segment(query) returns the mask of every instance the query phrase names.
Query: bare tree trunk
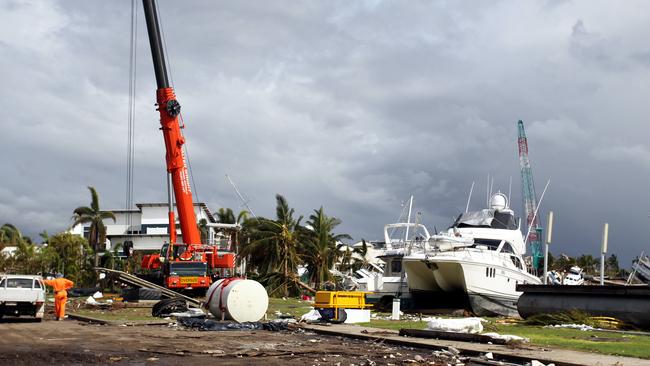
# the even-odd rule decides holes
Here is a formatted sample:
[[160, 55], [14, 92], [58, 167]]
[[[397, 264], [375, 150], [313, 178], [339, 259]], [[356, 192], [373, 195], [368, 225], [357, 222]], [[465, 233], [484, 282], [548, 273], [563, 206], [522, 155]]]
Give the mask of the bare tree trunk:
[[285, 241], [284, 270], [284, 296], [288, 298], [288, 250], [286, 241]]
[[95, 230], [94, 250], [94, 267], [98, 267], [99, 265], [99, 258], [98, 254], [99, 244], [99, 233], [100, 231], [98, 227], [96, 227]]

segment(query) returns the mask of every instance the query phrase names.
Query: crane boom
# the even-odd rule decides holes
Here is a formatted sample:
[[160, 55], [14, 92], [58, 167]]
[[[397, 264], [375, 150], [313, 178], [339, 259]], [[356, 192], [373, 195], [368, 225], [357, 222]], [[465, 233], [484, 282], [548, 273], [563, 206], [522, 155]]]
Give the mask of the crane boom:
[[[166, 151], [167, 170], [171, 178], [183, 242], [188, 245], [194, 245], [201, 244], [201, 237], [198, 228], [194, 210], [193, 199], [183, 146], [185, 142], [182, 132], [179, 117], [181, 108], [176, 98], [174, 91], [169, 82], [156, 7], [155, 0], [143, 0], [143, 6], [157, 84], [157, 103]], [[171, 206], [169, 214], [170, 224], [170, 236], [175, 225], [173, 206]]]
[[520, 164], [522, 184], [522, 197], [524, 201], [524, 209], [527, 220], [526, 219], [527, 226], [531, 228], [528, 232], [528, 236], [524, 239], [531, 245], [531, 249], [533, 260], [533, 266], [536, 270], [541, 268], [543, 258], [541, 238], [542, 238], [542, 229], [540, 219], [536, 214], [538, 206], [531, 166], [528, 154], [528, 143], [524, 128], [523, 121], [518, 120], [518, 148]]

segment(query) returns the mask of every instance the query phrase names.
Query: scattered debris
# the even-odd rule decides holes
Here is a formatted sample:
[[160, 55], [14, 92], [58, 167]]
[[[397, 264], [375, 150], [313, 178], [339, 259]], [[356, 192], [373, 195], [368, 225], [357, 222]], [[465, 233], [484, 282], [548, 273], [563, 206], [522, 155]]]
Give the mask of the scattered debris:
[[399, 334], [401, 336], [425, 338], [449, 340], [458, 341], [490, 344], [505, 344], [508, 342], [506, 338], [500, 337], [496, 338], [488, 335], [480, 334], [456, 332], [451, 332], [431, 330], [405, 329], [400, 329]]
[[308, 312], [302, 315], [300, 319], [300, 322], [312, 322], [319, 321], [321, 320], [321, 316], [319, 312], [313, 308], [310, 308], [312, 309]]
[[464, 318], [458, 319], [436, 318], [431, 318], [426, 325], [428, 330], [448, 332], [465, 333], [470, 333], [474, 334], [483, 332], [483, 327], [482, 322], [486, 321], [481, 318]]
[[528, 343], [531, 341], [527, 338], [526, 338], [514, 335], [502, 334], [491, 332], [489, 333], [483, 333], [480, 335], [491, 337], [492, 339], [496, 339], [503, 340], [507, 343], [518, 342], [524, 343]]
[[556, 324], [554, 325], [548, 325], [543, 327], [546, 328], [561, 328], [578, 329], [583, 331], [587, 331], [594, 330], [594, 327], [584, 324]]
[[178, 323], [185, 327], [202, 331], [218, 331], [241, 330], [265, 330], [274, 331], [287, 330], [289, 322], [284, 321], [268, 322], [248, 322], [240, 323], [223, 321], [224, 322], [207, 319], [203, 319], [190, 317], [178, 318]]
[[180, 298], [174, 298], [170, 299], [165, 299], [161, 300], [155, 304], [152, 308], [152, 316], [157, 317], [167, 317], [174, 313], [183, 313], [188, 312], [189, 309], [185, 300]]
[[206, 313], [201, 309], [195, 308], [189, 308], [187, 311], [183, 312], [174, 312], [169, 314], [170, 316], [178, 318], [187, 317], [202, 318], [206, 317]]
[[217, 355], [225, 355], [225, 352], [222, 350], [217, 349], [215, 350], [204, 350], [200, 352], [204, 354]]

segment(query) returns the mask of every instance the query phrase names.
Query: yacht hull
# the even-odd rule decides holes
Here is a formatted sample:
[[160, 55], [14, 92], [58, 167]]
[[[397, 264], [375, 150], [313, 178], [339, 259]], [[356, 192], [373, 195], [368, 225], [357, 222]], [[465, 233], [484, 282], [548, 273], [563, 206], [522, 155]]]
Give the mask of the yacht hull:
[[540, 283], [539, 279], [527, 273], [510, 268], [504, 265], [496, 265], [493, 255], [490, 262], [477, 261], [477, 258], [469, 258], [461, 259], [450, 256], [442, 256], [417, 259], [406, 259], [404, 263], [411, 291], [438, 292], [442, 293], [463, 292], [467, 295], [471, 309], [476, 315], [483, 316], [501, 315], [506, 316], [518, 316], [517, 307], [517, 301], [521, 293], [516, 291], [516, 285], [525, 283], [536, 284]]

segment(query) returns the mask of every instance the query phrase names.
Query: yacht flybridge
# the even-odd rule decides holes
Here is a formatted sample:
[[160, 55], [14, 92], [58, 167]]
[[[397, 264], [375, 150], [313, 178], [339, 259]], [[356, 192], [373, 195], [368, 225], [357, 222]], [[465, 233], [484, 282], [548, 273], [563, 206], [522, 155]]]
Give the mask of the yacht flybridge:
[[496, 315], [517, 316], [517, 301], [521, 293], [515, 290], [517, 284], [541, 284], [540, 279], [528, 272], [523, 259], [526, 248], [519, 224], [508, 204], [508, 198], [503, 193], [495, 193], [490, 200], [490, 208], [461, 214], [447, 231], [432, 236], [424, 242], [422, 248], [413, 248], [405, 252], [402, 261], [411, 292], [446, 293], [466, 293], [473, 312], [479, 316]]

